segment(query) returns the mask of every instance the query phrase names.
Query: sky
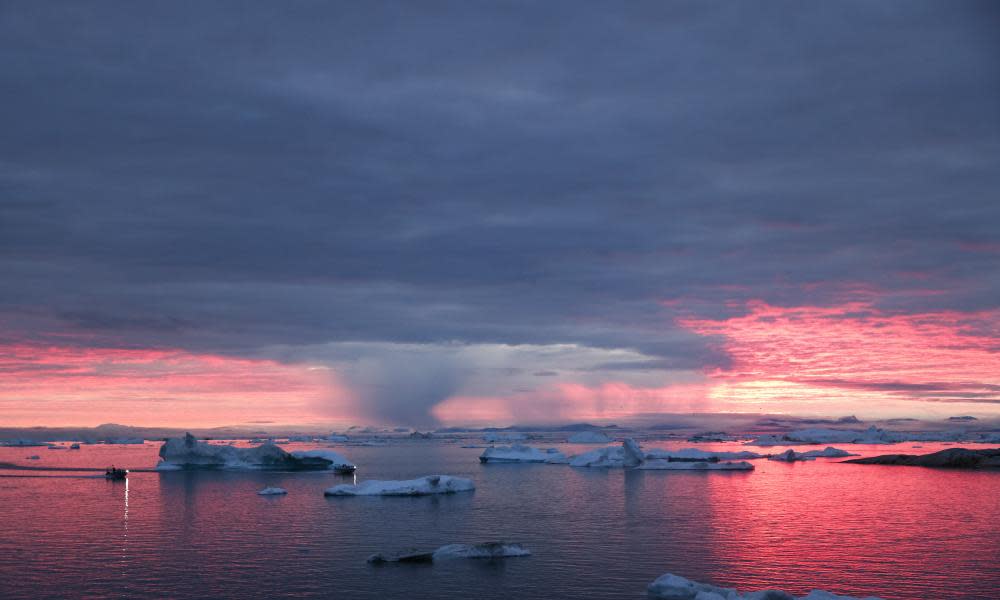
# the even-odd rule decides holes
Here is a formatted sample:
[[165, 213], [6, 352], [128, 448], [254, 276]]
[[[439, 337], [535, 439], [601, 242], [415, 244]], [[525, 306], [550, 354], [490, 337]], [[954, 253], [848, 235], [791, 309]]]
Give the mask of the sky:
[[0, 2], [0, 420], [6, 425], [235, 425], [259, 422], [433, 426], [618, 420], [659, 413], [708, 412], [941, 419], [954, 415], [1000, 415], [1000, 4], [968, 1], [767, 1], [757, 2], [222, 2]]

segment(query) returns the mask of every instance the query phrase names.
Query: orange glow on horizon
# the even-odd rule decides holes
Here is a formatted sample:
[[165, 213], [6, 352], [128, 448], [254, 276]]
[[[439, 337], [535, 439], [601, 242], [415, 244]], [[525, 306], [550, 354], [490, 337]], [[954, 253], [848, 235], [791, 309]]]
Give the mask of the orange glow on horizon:
[[173, 350], [90, 348], [20, 344], [0, 347], [0, 411], [6, 426], [55, 425], [90, 426], [111, 421], [133, 425], [207, 427], [267, 421], [282, 423], [301, 423], [318, 421], [313, 409], [336, 391], [336, 383], [328, 372], [303, 365], [289, 365], [267, 360], [255, 360]]

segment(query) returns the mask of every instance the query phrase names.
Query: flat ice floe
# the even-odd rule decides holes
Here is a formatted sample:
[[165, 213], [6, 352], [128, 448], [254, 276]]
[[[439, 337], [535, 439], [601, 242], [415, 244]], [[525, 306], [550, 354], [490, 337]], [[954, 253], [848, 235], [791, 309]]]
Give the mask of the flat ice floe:
[[413, 480], [395, 481], [367, 480], [356, 485], [344, 484], [325, 489], [324, 495], [329, 496], [419, 496], [437, 494], [448, 494], [475, 490], [474, 482], [470, 479], [441, 475], [432, 475]]
[[660, 459], [653, 459], [645, 461], [636, 468], [642, 470], [688, 470], [692, 471], [723, 470], [734, 470], [749, 471], [755, 468], [751, 463], [745, 461], [733, 462], [686, 461], [671, 461]]
[[779, 590], [767, 590], [743, 593], [739, 593], [736, 589], [720, 587], [690, 580], [680, 576], [668, 573], [658, 578], [648, 585], [647, 592], [650, 597], [666, 600], [881, 600], [872, 596], [861, 598], [837, 595], [823, 590], [812, 590], [808, 595], [797, 597]]
[[566, 464], [568, 460], [565, 455], [554, 448], [540, 449], [522, 445], [512, 445], [486, 448], [479, 458], [482, 463], [535, 463]]
[[283, 488], [277, 487], [267, 487], [257, 492], [258, 495], [283, 495], [287, 494], [287, 490]]
[[708, 451], [695, 448], [685, 448], [683, 449], [675, 450], [653, 449], [646, 452], [646, 459], [661, 459], [675, 461], [682, 461], [686, 460], [699, 461], [728, 460], [749, 460], [763, 458], [763, 454], [747, 451], [730, 452], [726, 451]]
[[239, 448], [227, 445], [215, 445], [198, 441], [189, 433], [183, 438], [172, 438], [165, 441], [159, 451], [161, 462], [157, 465], [156, 470], [199, 469], [263, 469], [286, 470], [325, 470], [334, 463], [324, 458], [312, 457], [296, 457], [273, 444], [266, 444], [252, 448]]
[[603, 433], [598, 431], [581, 431], [570, 436], [567, 441], [570, 443], [607, 443], [611, 441], [611, 439]]
[[377, 564], [389, 562], [429, 562], [458, 559], [493, 559], [528, 556], [532, 553], [520, 544], [509, 544], [501, 542], [492, 542], [480, 544], [451, 544], [442, 546], [431, 552], [412, 550], [391, 554], [377, 553], [368, 558], [369, 563]]

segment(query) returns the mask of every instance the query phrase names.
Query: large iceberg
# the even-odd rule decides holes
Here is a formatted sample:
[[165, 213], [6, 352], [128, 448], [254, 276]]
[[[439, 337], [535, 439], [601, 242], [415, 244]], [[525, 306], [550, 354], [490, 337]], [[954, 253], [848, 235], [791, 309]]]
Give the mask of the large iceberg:
[[471, 491], [475, 489], [474, 482], [470, 479], [441, 475], [432, 475], [413, 480], [393, 481], [368, 480], [356, 485], [343, 484], [326, 489], [323, 495], [330, 496], [419, 496], [437, 494], [448, 494], [460, 492]]
[[[766, 590], [753, 592], [739, 593], [735, 588], [726, 588], [698, 582], [676, 575], [668, 573], [653, 581], [647, 588], [648, 595], [653, 598], [668, 600], [859, 600], [858, 598], [850, 596], [842, 596], [821, 590], [813, 590], [806, 596], [796, 597], [780, 590]], [[880, 600], [875, 597], [869, 596], [860, 600]]]
[[330, 469], [343, 474], [348, 474], [352, 473], [357, 469], [356, 465], [352, 463], [344, 456], [334, 451], [326, 449], [313, 449], [315, 450], [297, 451], [290, 453], [297, 458], [319, 458], [327, 460], [331, 462]]
[[156, 466], [157, 470], [174, 470], [178, 468], [195, 469], [262, 469], [285, 470], [324, 470], [331, 467], [332, 461], [318, 457], [297, 457], [272, 444], [266, 444], [252, 448], [241, 448], [225, 445], [214, 445], [198, 441], [189, 433], [183, 438], [172, 438], [165, 441], [159, 451], [161, 462]]
[[505, 446], [486, 448], [479, 458], [481, 463], [536, 463], [565, 464], [568, 460], [565, 455], [554, 448], [540, 449], [522, 445], [514, 445], [509, 447]]
[[583, 444], [596, 443], [607, 443], [611, 441], [611, 439], [603, 433], [599, 431], [582, 431], [572, 435], [568, 439], [568, 443], [579, 443]]
[[442, 546], [431, 552], [425, 552], [414, 550], [410, 550], [393, 554], [374, 554], [367, 559], [369, 563], [377, 564], [389, 562], [427, 562], [457, 559], [495, 559], [513, 557], [530, 556], [530, 551], [520, 544], [511, 544], [500, 542], [492, 542], [480, 544], [451, 544]]

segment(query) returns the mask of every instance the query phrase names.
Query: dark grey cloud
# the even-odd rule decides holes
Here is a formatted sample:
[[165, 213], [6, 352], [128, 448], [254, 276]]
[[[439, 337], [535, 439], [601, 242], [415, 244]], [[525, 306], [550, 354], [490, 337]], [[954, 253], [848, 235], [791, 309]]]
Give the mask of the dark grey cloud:
[[[283, 347], [336, 342], [558, 344], [633, 349], [650, 358], [617, 369], [695, 369], [727, 362], [712, 340], [677, 330], [671, 321], [679, 312], [721, 317], [753, 297], [783, 305], [836, 303], [861, 285], [878, 291], [878, 308], [894, 311], [996, 309], [1000, 290], [1000, 88], [1000, 9], [992, 2], [773, 2], [505, 3], [11, 3], [0, 5], [0, 312], [6, 337], [38, 339], [63, 330], [86, 332], [88, 344], [169, 346], [252, 355]], [[422, 392], [422, 408], [447, 389]]]

